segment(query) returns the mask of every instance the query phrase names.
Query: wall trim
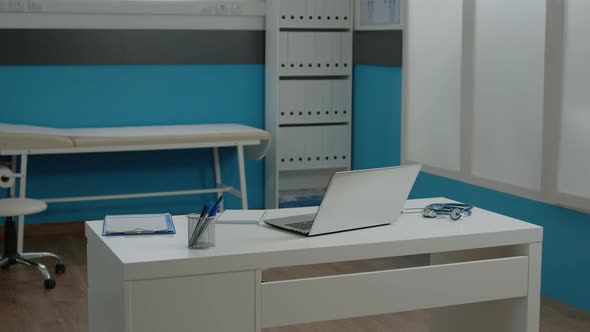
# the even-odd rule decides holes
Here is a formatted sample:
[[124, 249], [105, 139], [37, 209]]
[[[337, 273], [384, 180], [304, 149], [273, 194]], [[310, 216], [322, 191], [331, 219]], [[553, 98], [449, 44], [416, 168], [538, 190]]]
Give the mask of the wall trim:
[[[265, 64], [265, 32], [261, 30], [226, 30], [144, 29], [0, 29], [0, 38], [3, 44], [3, 52], [0, 52], [0, 65], [117, 65], [140, 64]], [[390, 66], [402, 66], [403, 33], [400, 29], [389, 31], [358, 31], [354, 33], [354, 64]]]
[[403, 30], [385, 30], [381, 31], [354, 31], [354, 64], [376, 65], [387, 66], [401, 67], [403, 63]]
[[3, 52], [0, 52], [0, 65], [41, 65], [126, 64], [229, 64], [235, 63], [246, 64], [264, 64], [264, 32], [253, 30], [104, 30], [56, 29], [0, 29], [0, 38], [3, 42]]

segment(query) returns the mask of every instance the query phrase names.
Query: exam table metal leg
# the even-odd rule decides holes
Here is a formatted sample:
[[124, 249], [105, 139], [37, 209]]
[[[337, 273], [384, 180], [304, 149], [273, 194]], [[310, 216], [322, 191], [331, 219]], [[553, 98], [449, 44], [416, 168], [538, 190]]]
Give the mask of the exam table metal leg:
[[240, 182], [240, 187], [241, 197], [242, 209], [247, 210], [248, 208], [247, 190], [246, 183], [245, 171], [244, 158], [244, 149], [242, 145], [238, 145], [237, 147], [238, 157], [239, 170]]
[[[11, 169], [14, 174], [18, 173], [17, 168], [17, 156], [12, 156], [11, 159]], [[9, 193], [10, 197], [14, 198], [16, 195], [16, 186], [14, 183], [10, 188]]]
[[[213, 151], [214, 167], [216, 188], [220, 188], [222, 185], [221, 171], [220, 167], [219, 148], [214, 146]], [[218, 200], [222, 195], [223, 191], [218, 191], [217, 195]], [[223, 211], [224, 205], [222, 201], [221, 206], [221, 210], [219, 211]]]
[[[20, 165], [19, 196], [21, 198], [26, 198], [27, 173], [28, 167], [28, 155], [24, 154], [20, 156]], [[24, 230], [25, 216], [18, 216], [17, 246], [17, 252], [22, 253], [23, 249], [24, 235]]]

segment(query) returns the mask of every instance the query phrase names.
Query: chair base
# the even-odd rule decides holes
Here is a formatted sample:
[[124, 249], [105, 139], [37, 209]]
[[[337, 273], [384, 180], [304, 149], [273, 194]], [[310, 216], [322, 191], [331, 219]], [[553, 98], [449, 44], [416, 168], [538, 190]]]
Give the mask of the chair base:
[[0, 267], [3, 269], [8, 269], [11, 265], [22, 264], [33, 267], [39, 270], [43, 276], [45, 288], [50, 289], [54, 288], [56, 283], [49, 272], [46, 266], [40, 263], [30, 260], [36, 258], [50, 257], [59, 260], [55, 267], [55, 271], [57, 274], [61, 274], [65, 272], [65, 265], [62, 257], [58, 255], [49, 252], [27, 253], [18, 253], [17, 249], [16, 232], [16, 226], [12, 217], [7, 217], [5, 225], [5, 251], [0, 260]]

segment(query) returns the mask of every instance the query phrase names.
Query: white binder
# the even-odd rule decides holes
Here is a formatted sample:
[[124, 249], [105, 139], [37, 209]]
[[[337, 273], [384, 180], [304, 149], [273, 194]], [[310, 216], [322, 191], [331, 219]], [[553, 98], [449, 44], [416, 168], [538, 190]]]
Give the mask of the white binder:
[[321, 74], [330, 74], [332, 65], [332, 50], [330, 46], [331, 36], [335, 32], [317, 32], [316, 35], [316, 44], [317, 60], [320, 65], [318, 73]]
[[296, 0], [281, 0], [279, 4], [279, 9], [280, 15], [279, 19], [281, 23], [281, 26], [290, 27], [295, 27], [304, 25], [307, 13], [306, 8], [306, 1]]
[[319, 110], [318, 106], [319, 102], [319, 94], [316, 92], [319, 86], [318, 81], [303, 81], [302, 84], [305, 91], [305, 108], [306, 112], [305, 123], [312, 123], [317, 120], [317, 113]]
[[282, 75], [287, 75], [288, 73], [288, 36], [288, 32], [280, 32], [278, 56], [279, 58], [279, 74]]
[[279, 95], [279, 102], [277, 110], [277, 118], [279, 119], [279, 123], [287, 123], [289, 118], [290, 113], [294, 112], [295, 105], [294, 102], [295, 94], [292, 87], [292, 81], [279, 81], [279, 87], [278, 91]]
[[343, 79], [341, 80], [333, 80], [332, 83], [332, 94], [331, 92], [332, 100], [331, 102], [333, 111], [333, 115], [332, 119], [337, 122], [347, 122], [351, 120], [352, 99], [351, 96], [352, 82], [348, 79]]
[[342, 63], [343, 61], [344, 71], [342, 71], [346, 74], [350, 74], [352, 70], [352, 61], [353, 45], [352, 34], [340, 33], [341, 41], [340, 49], [341, 59]]
[[301, 122], [304, 118], [307, 107], [308, 100], [309, 96], [305, 90], [305, 86], [302, 81], [296, 80], [292, 81], [293, 93], [294, 98], [293, 103], [295, 104], [294, 108], [294, 112], [292, 118], [292, 122], [297, 123]]
[[351, 26], [353, 20], [351, 13], [351, 5], [350, 1], [334, 0], [325, 0], [331, 5], [329, 5], [334, 16], [335, 26], [343, 27], [347, 27]]
[[318, 90], [320, 101], [320, 107], [322, 110], [321, 115], [318, 120], [321, 122], [331, 122], [331, 116], [333, 112], [332, 99], [332, 80], [323, 80], [321, 85], [321, 89]]
[[324, 0], [300, 0], [303, 2], [307, 2], [307, 14], [309, 19], [310, 15], [312, 17], [309, 21], [313, 27], [323, 27], [325, 19], [324, 18]]
[[332, 65], [331, 68], [331, 72], [335, 74], [340, 75], [343, 67], [341, 61], [341, 38], [340, 33], [332, 33], [330, 36], [330, 43], [328, 44], [330, 48]]
[[313, 43], [309, 44], [312, 39], [313, 35], [303, 32], [288, 32], [288, 62], [289, 64], [288, 73], [294, 75], [300, 75], [305, 73], [313, 57], [312, 47]]

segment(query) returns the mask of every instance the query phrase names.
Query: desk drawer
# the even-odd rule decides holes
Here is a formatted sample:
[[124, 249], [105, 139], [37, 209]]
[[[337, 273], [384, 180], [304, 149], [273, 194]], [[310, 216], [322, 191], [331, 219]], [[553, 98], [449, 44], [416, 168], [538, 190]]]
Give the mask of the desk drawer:
[[527, 296], [528, 278], [528, 256], [506, 258], [402, 269], [324, 277], [262, 283], [261, 288], [261, 319], [262, 327], [270, 327], [381, 314], [495, 300]]

